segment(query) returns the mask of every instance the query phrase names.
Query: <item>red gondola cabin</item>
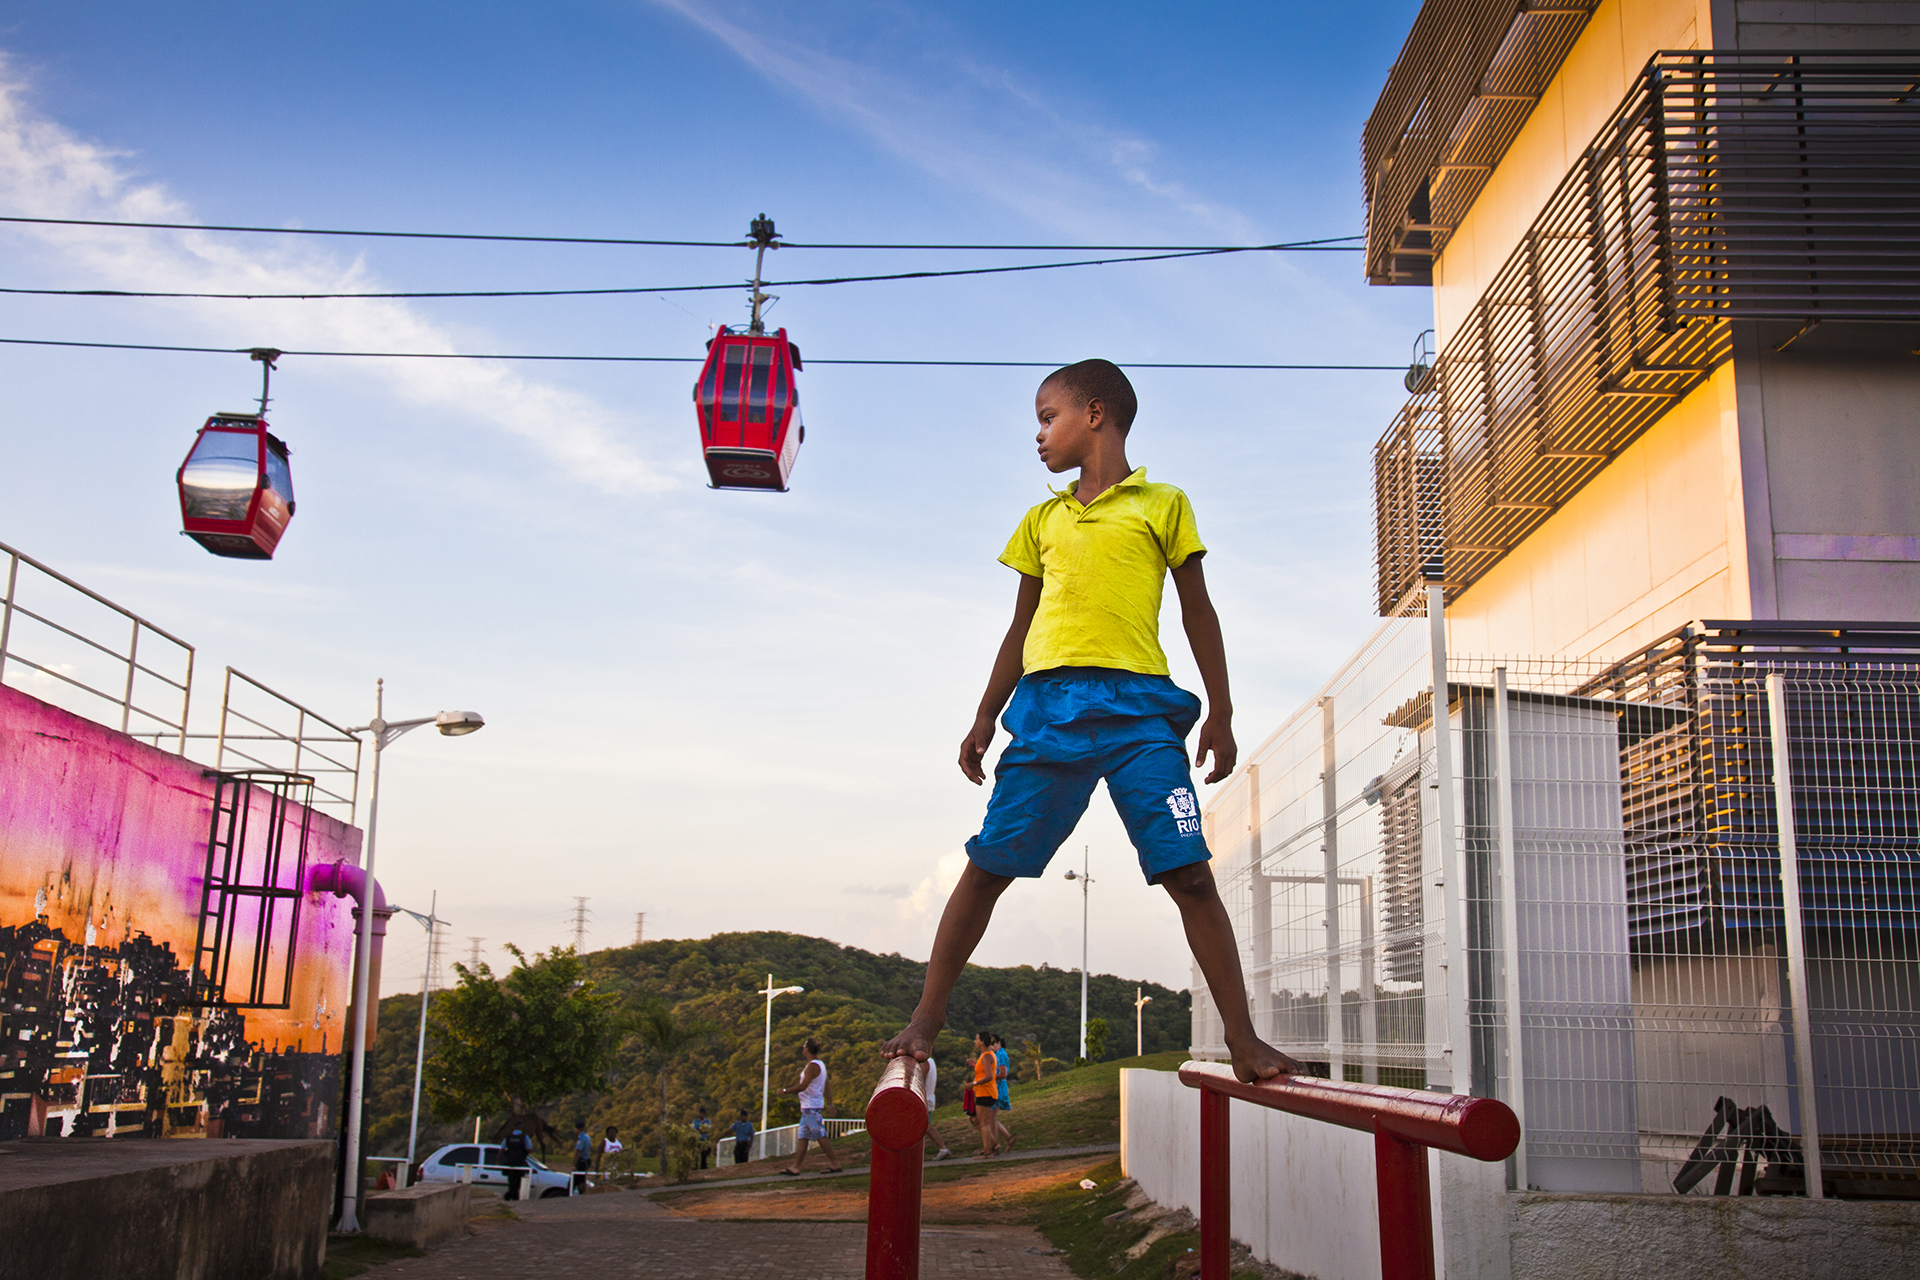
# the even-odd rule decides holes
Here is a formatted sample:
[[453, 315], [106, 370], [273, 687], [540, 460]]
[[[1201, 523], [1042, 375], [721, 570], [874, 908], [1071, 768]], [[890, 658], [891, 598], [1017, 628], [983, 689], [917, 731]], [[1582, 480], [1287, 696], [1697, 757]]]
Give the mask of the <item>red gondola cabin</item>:
[[722, 329], [710, 343], [706, 362], [694, 389], [704, 455], [713, 488], [784, 491], [805, 432], [799, 409], [795, 375], [801, 368], [801, 355], [783, 328], [770, 335]]
[[287, 446], [268, 431], [265, 418], [256, 414], [218, 413], [208, 419], [177, 475], [184, 531], [216, 556], [269, 560], [295, 510]]

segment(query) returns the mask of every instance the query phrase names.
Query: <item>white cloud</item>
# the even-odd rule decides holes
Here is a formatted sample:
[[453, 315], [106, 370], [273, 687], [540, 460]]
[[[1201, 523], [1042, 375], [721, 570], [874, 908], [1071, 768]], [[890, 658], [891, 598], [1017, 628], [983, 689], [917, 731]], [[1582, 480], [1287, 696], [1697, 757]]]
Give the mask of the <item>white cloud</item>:
[[[54, 266], [63, 285], [149, 291], [254, 292], [331, 292], [379, 289], [380, 283], [361, 261], [343, 261], [311, 243], [288, 245], [214, 234], [11, 224], [5, 239], [32, 244], [35, 267]], [[527, 378], [508, 365], [463, 361], [354, 361], [353, 373], [383, 380], [388, 391], [417, 406], [447, 411], [518, 437], [574, 480], [611, 493], [649, 492], [677, 486], [677, 479], [635, 449], [626, 437], [634, 426], [587, 396]], [[25, 88], [0, 54], [0, 211], [19, 216], [193, 222], [192, 211], [159, 184], [139, 182], [132, 174], [128, 156], [84, 139], [29, 109]], [[271, 344], [293, 349], [447, 352], [458, 350], [451, 335], [400, 300], [242, 302], [179, 300], [156, 305], [175, 327], [168, 341], [182, 345], [232, 345], [236, 319]]]
[[1114, 208], [1115, 198], [1129, 189], [1151, 196], [1149, 214], [1170, 212], [1211, 225], [1225, 236], [1249, 236], [1251, 221], [1150, 173], [1155, 146], [1142, 138], [1075, 117], [1025, 86], [1019, 73], [953, 52], [951, 41], [942, 41], [938, 76], [909, 77], [841, 57], [798, 39], [770, 33], [765, 6], [745, 7], [731, 0], [652, 0], [713, 36], [763, 77], [792, 91], [818, 110], [855, 127], [887, 151], [945, 181], [1073, 234], [1091, 237], [1134, 224], [1129, 212]]

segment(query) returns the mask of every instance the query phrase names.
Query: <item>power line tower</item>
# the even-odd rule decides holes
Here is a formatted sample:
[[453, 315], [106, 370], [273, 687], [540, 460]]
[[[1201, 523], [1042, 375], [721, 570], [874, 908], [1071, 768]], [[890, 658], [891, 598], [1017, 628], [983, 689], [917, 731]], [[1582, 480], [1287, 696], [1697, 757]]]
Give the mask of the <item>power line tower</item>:
[[636, 915], [636, 929], [634, 942], [636, 946], [643, 941], [644, 935], [644, 928], [645, 912], [638, 912]]
[[471, 944], [468, 965], [469, 970], [476, 970], [480, 963], [480, 950], [484, 937], [468, 936]]
[[588, 918], [590, 913], [586, 905], [589, 897], [576, 895], [573, 900], [577, 903], [572, 915], [573, 935], [573, 949], [577, 955], [583, 953]]

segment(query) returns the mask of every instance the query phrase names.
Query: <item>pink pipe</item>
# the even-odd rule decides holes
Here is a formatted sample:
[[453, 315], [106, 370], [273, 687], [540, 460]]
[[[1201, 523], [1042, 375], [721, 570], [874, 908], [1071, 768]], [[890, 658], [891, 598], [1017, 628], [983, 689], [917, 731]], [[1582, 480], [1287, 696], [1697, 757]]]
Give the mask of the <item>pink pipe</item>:
[[[376, 1035], [382, 957], [388, 920], [394, 911], [388, 907], [382, 888], [376, 878], [372, 883], [373, 912], [370, 933], [369, 1006], [366, 1030], [366, 1045], [370, 1050]], [[336, 896], [353, 897], [364, 910], [367, 897], [367, 877], [363, 868], [345, 863], [312, 865], [308, 870], [306, 887], [309, 892], [330, 892]], [[345, 1037], [350, 1044], [351, 1030]], [[351, 1009], [349, 1009], [349, 1029], [351, 1025]], [[357, 963], [355, 978], [357, 987]]]

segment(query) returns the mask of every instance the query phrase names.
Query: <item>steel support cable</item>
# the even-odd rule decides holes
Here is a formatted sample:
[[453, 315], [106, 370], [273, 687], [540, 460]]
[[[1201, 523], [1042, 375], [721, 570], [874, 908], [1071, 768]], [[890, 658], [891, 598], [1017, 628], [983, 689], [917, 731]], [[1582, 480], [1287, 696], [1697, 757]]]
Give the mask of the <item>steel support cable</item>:
[[[0, 295], [237, 300], [439, 299], [632, 295], [737, 290], [749, 287], [746, 281], [717, 284], [525, 290], [317, 292], [278, 293], [174, 291], [0, 287]], [[1340, 246], [1291, 245], [1238, 249], [1209, 249], [1136, 256], [966, 269], [936, 270], [763, 282], [761, 287], [774, 288], [831, 285], [1011, 273], [1278, 250], [1284, 248], [1305, 251], [1342, 251]]]
[[[752, 248], [752, 240], [715, 241], [465, 233], [442, 233], [300, 228], [10, 216], [0, 215], [0, 223], [138, 229], [182, 230], [233, 233], [528, 243], [581, 244], [606, 246]], [[801, 242], [781, 241], [778, 247], [830, 250], [900, 251], [1221, 252], [1291, 249], [1363, 239], [1360, 234], [1257, 246], [1034, 244], [910, 244]]]
[[[700, 364], [705, 356], [591, 355], [292, 350], [287, 348], [278, 352], [280, 356], [358, 358]], [[1287, 363], [1165, 362], [1127, 361], [1121, 363], [1130, 368], [1237, 370], [1403, 371], [1403, 365]], [[997, 368], [1060, 368], [1068, 361], [1032, 361], [809, 358], [809, 365], [956, 367]], [[222, 354], [250, 354], [253, 348], [223, 348], [199, 346], [8, 338], [0, 338], [0, 344], [118, 350]]]

